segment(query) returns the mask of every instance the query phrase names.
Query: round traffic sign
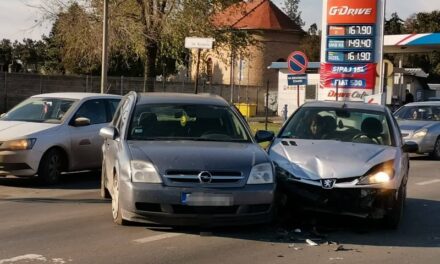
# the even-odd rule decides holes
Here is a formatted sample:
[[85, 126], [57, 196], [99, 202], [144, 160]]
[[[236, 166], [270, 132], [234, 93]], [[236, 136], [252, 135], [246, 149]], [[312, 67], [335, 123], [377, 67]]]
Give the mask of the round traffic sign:
[[288, 70], [293, 74], [304, 74], [307, 68], [308, 64], [308, 59], [306, 55], [303, 52], [299, 51], [295, 51], [290, 54], [289, 55], [287, 59]]

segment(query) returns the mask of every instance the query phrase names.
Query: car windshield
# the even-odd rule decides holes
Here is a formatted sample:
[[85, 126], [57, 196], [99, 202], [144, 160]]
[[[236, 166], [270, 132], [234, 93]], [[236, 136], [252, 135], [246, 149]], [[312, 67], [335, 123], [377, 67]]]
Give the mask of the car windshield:
[[309, 139], [314, 140], [336, 140], [346, 142], [385, 145], [392, 145], [391, 135], [389, 127], [389, 122], [384, 113], [373, 111], [354, 109], [328, 108], [321, 108], [303, 107], [298, 110], [281, 132], [281, 138]]
[[49, 98], [30, 98], [22, 102], [12, 109], [1, 118], [1, 120], [14, 121], [20, 121], [46, 123], [60, 123], [63, 118], [65, 114], [72, 106], [75, 101], [71, 99]]
[[432, 105], [431, 106], [427, 105], [420, 105], [418, 106], [404, 106], [399, 109], [394, 115], [397, 119], [414, 120], [436, 121], [440, 121], [440, 105], [436, 106]]
[[153, 105], [137, 105], [131, 119], [128, 139], [135, 140], [187, 140], [210, 141], [245, 142], [250, 142], [250, 137], [243, 124], [233, 111], [228, 107], [205, 105], [183, 105], [169, 104]]

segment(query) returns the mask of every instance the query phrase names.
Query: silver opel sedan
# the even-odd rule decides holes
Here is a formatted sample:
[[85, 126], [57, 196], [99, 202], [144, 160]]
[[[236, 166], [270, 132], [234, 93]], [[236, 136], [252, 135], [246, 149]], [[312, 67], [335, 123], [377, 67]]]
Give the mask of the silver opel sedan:
[[131, 92], [123, 99], [110, 126], [102, 129], [99, 134], [104, 138], [101, 196], [112, 199], [112, 213], [114, 222], [123, 225], [130, 221], [176, 225], [238, 225], [267, 222], [271, 219], [275, 187], [273, 166], [266, 152], [257, 143], [273, 139], [273, 133], [265, 131], [258, 131], [254, 139], [241, 115], [223, 99], [219, 96], [157, 93], [138, 94]]
[[286, 123], [279, 134], [270, 147], [269, 154], [275, 164], [279, 187], [295, 203], [305, 209], [376, 219], [382, 219], [387, 226], [393, 228], [397, 227], [402, 216], [406, 195], [409, 164], [408, 152], [415, 152], [418, 144], [411, 142], [403, 143], [397, 123], [388, 109], [382, 106], [361, 103], [329, 102], [311, 102], [300, 107]]
[[52, 93], [33, 96], [25, 100], [0, 117], [0, 176], [6, 176], [10, 175], [24, 177], [30, 177], [36, 175], [47, 183], [54, 183], [58, 181], [62, 172], [96, 169], [100, 168], [102, 162], [101, 147], [103, 141], [99, 136], [99, 130], [109, 123], [122, 97], [117, 95], [106, 95], [90, 93]]

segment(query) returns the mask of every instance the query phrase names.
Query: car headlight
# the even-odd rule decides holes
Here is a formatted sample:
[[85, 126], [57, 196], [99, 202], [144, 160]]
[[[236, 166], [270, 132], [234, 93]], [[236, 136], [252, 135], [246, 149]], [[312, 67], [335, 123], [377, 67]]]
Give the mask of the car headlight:
[[150, 162], [140, 161], [131, 161], [132, 174], [132, 182], [153, 183], [162, 183], [161, 177], [160, 177], [155, 168]]
[[35, 137], [30, 139], [25, 139], [13, 140], [2, 142], [4, 143], [0, 145], [0, 150], [14, 150], [12, 151], [19, 150], [28, 150], [32, 149], [36, 141]]
[[390, 182], [394, 177], [394, 161], [388, 161], [386, 162], [378, 165], [374, 167], [363, 177], [359, 180], [358, 184], [361, 185], [382, 184]]
[[251, 171], [248, 179], [247, 184], [269, 184], [274, 182], [273, 175], [273, 171], [272, 164], [270, 163], [263, 163], [254, 166]]
[[416, 139], [419, 138], [424, 138], [427, 134], [427, 129], [422, 129], [417, 131], [413, 134], [412, 138]]

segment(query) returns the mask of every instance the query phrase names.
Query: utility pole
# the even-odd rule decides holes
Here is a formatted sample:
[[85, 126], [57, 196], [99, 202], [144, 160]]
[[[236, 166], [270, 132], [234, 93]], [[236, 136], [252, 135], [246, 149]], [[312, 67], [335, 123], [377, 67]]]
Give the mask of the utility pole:
[[103, 33], [102, 54], [102, 62], [101, 83], [101, 93], [104, 94], [107, 86], [108, 59], [108, 0], [104, 0], [103, 17]]

